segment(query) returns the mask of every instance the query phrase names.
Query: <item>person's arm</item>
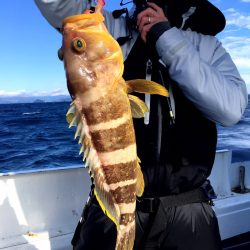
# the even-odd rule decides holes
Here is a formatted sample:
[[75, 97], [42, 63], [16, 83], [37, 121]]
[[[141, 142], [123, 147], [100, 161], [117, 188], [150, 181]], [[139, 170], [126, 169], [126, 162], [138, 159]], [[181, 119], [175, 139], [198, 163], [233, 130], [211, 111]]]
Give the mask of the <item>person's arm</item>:
[[93, 1], [89, 0], [34, 0], [37, 6], [41, 12], [42, 14], [46, 19], [54, 28], [59, 29], [61, 28], [62, 22], [64, 18], [70, 16], [80, 14], [85, 11], [85, 10], [90, 8], [91, 4], [91, 2], [93, 2], [93, 6], [94, 6], [94, 2]]
[[155, 47], [160, 58], [163, 63], [168, 68], [170, 77], [175, 81], [182, 90], [185, 96], [194, 103], [199, 110], [209, 119], [226, 126], [233, 125], [239, 121], [246, 107], [248, 99], [246, 86], [239, 74], [237, 69], [230, 56], [215, 37], [211, 36], [207, 36], [190, 31], [184, 31], [176, 28], [172, 28], [167, 18], [160, 7], [152, 3], [148, 3], [149, 8], [141, 12], [138, 16], [137, 22], [142, 39], [148, 44], [151, 49]]
[[[62, 25], [63, 19], [69, 16], [76, 15], [84, 13], [85, 10], [90, 9], [91, 6], [96, 6], [96, 2], [93, 0], [34, 0], [37, 6], [42, 14], [45, 18], [52, 26], [58, 30], [60, 29]], [[126, 19], [122, 16], [116, 19], [113, 17], [111, 12], [104, 10], [103, 14], [105, 18], [105, 23], [111, 35], [116, 39], [121, 36], [128, 36], [128, 31], [126, 25]]]
[[183, 31], [176, 28], [172, 28], [166, 27], [166, 31], [162, 33], [156, 43], [156, 48], [161, 59], [168, 68], [170, 76], [178, 85], [182, 90], [185, 96], [194, 103], [199, 110], [208, 118], [222, 125], [227, 126], [233, 125], [240, 120], [247, 105], [248, 97], [245, 83], [240, 76], [238, 71], [230, 56], [215, 37], [207, 36], [190, 31]]

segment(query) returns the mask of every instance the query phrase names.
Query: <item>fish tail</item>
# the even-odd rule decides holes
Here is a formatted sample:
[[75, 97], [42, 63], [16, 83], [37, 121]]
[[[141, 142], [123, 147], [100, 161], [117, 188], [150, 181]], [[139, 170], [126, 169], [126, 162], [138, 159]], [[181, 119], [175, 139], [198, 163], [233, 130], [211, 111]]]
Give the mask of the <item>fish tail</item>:
[[119, 229], [117, 231], [117, 235], [116, 246], [115, 250], [132, 250], [134, 245], [135, 237], [135, 221], [133, 221], [125, 227], [121, 225]]

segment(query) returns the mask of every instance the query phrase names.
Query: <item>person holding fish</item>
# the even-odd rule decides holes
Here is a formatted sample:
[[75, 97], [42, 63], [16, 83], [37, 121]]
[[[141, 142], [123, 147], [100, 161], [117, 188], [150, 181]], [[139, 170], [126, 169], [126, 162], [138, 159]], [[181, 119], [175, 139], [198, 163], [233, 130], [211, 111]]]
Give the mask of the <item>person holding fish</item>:
[[[230, 56], [215, 36], [225, 28], [225, 18], [221, 11], [206, 0], [133, 0], [133, 8], [128, 12], [126, 8], [110, 12], [102, 9], [104, 4], [101, 0], [96, 3], [90, 0], [35, 0], [38, 7], [50, 24], [63, 34], [63, 45], [58, 54], [65, 66], [68, 88], [73, 101], [67, 114], [67, 119], [71, 126], [77, 126], [75, 137], [79, 136], [85, 161], [93, 181], [89, 198], [75, 232], [72, 243], [74, 249], [95, 250], [99, 249], [112, 250], [172, 249], [185, 250], [216, 250], [222, 249], [217, 219], [212, 207], [215, 194], [208, 179], [214, 162], [217, 138], [216, 124], [231, 126], [235, 124], [241, 119], [248, 101], [246, 86]], [[131, 120], [132, 116], [140, 119]]]

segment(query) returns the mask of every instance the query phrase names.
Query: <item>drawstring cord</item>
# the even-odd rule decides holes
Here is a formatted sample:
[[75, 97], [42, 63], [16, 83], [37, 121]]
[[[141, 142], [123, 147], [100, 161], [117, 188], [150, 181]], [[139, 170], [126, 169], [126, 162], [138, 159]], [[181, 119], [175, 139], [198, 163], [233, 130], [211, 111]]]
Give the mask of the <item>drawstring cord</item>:
[[[145, 94], [145, 102], [148, 108], [148, 112], [145, 113], [144, 120], [144, 124], [147, 125], [149, 124], [150, 114], [150, 94]], [[152, 73], [152, 62], [149, 58], [146, 64], [146, 80], [151, 81]]]

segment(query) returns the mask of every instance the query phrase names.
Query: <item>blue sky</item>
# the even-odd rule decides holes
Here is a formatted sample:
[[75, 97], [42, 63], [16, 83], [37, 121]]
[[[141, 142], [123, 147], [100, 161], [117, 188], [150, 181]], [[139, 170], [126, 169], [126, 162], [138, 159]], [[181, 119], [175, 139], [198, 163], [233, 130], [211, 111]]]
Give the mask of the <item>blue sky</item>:
[[[58, 60], [57, 52], [61, 45], [61, 35], [48, 24], [37, 8], [33, 0], [26, 0], [24, 1], [16, 0], [10, 1], [0, 1], [0, 7], [1, 11], [0, 20], [1, 25], [0, 46], [0, 96], [18, 96], [41, 95], [50, 95], [67, 94], [65, 75], [62, 62]], [[230, 53], [248, 87], [248, 91], [250, 94], [250, 0], [212, 0], [211, 2], [221, 9], [225, 15], [227, 20], [227, 24], [226, 28], [218, 37], [226, 48]], [[106, 0], [106, 5], [109, 10], [119, 6], [119, 0]]]

